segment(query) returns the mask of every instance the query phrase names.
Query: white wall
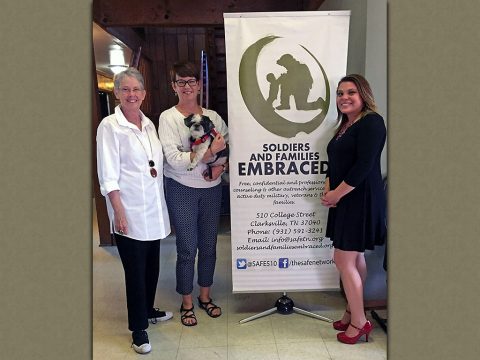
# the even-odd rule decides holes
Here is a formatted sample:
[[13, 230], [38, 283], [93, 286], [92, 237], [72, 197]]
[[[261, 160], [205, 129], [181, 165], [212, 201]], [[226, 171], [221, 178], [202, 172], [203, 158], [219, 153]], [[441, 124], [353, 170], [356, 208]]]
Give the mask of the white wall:
[[365, 75], [371, 84], [374, 92], [375, 99], [379, 108], [379, 112], [386, 117], [387, 111], [387, 5], [386, 0], [367, 0], [366, 28]]
[[[358, 73], [364, 75], [371, 85], [378, 108], [379, 112], [384, 118], [387, 124], [387, 20], [387, 0], [327, 0], [320, 6], [319, 11], [340, 10], [351, 10], [347, 69], [347, 73]], [[386, 149], [386, 145], [381, 158], [382, 173], [385, 177], [387, 173], [387, 162]]]
[[367, 8], [366, 4], [367, 0], [325, 0], [318, 10], [322, 11], [339, 10], [351, 10], [350, 22], [347, 69], [347, 73], [355, 73], [364, 74], [365, 68], [365, 62], [366, 58], [365, 54], [366, 48], [366, 14]]
[[[366, 35], [366, 45], [365, 76], [371, 84], [379, 113], [383, 116], [387, 126], [387, 90], [387, 4], [387, 0], [367, 0]], [[387, 176], [387, 143], [382, 153], [381, 163], [383, 176]]]

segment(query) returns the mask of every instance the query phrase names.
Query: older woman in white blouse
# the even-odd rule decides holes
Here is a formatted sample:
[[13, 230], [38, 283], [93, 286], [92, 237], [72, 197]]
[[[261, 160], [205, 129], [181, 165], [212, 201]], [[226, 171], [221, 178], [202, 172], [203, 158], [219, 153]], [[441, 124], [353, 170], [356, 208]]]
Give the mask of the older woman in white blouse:
[[163, 186], [163, 152], [154, 124], [139, 109], [146, 95], [143, 76], [135, 68], [130, 68], [114, 77], [114, 92], [121, 104], [115, 108], [115, 113], [102, 120], [97, 131], [97, 151], [98, 173], [101, 192], [106, 198], [108, 212], [125, 275], [125, 279], [128, 315], [128, 326], [132, 333], [132, 346], [137, 353], [149, 353], [151, 348], [146, 330], [149, 318], [152, 323], [170, 319], [174, 314], [153, 307], [159, 272], [159, 262], [160, 240], [170, 234], [170, 226]]

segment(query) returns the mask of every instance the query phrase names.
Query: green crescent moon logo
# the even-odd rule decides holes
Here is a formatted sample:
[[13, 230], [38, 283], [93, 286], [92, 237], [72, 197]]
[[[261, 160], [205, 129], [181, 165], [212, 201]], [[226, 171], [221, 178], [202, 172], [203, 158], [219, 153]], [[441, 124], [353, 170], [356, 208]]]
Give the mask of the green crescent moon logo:
[[298, 123], [287, 120], [275, 112], [273, 107], [264, 98], [260, 89], [256, 73], [258, 56], [263, 48], [275, 40], [281, 37], [271, 35], [260, 39], [246, 49], [242, 57], [239, 69], [239, 85], [242, 96], [249, 111], [258, 123], [267, 130], [272, 133], [285, 138], [291, 138], [295, 136], [300, 132], [304, 132], [308, 134], [318, 128], [325, 118], [329, 108], [330, 98], [330, 88], [327, 76], [322, 66], [310, 51], [300, 44], [300, 46], [315, 60], [322, 72], [326, 86], [326, 92], [324, 104], [321, 112], [310, 121], [303, 123]]

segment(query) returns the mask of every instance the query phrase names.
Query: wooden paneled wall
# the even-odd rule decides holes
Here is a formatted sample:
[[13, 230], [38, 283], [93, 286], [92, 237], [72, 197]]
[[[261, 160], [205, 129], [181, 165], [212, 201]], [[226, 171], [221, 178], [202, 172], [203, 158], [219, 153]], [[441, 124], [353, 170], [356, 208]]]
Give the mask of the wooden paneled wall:
[[313, 11], [318, 9], [325, 0], [257, 0], [253, 1], [221, 0], [204, 0], [200, 1], [184, 0], [143, 0], [139, 2], [127, 0], [98, 0], [93, 2], [93, 20], [106, 27], [111, 26], [172, 26], [187, 25], [191, 26], [212, 25], [223, 25], [223, 13], [274, 11]]
[[124, 27], [107, 28], [106, 30], [118, 38], [133, 50], [140, 46], [142, 46], [139, 70], [145, 76], [147, 95], [141, 110], [158, 126], [158, 117], [162, 111], [176, 104], [177, 100], [171, 87], [169, 71], [174, 62], [188, 60], [200, 65], [201, 50], [206, 51], [208, 56], [210, 92], [210, 102], [209, 107], [215, 110], [228, 122], [226, 83], [226, 64], [224, 30], [223, 26], [211, 26], [198, 27], [172, 27], [158, 26], [142, 27], [142, 36], [132, 28]]
[[169, 71], [172, 65], [178, 61], [191, 61], [199, 64], [202, 49], [207, 51], [207, 32], [206, 28], [197, 27], [191, 28], [185, 27], [177, 28], [149, 27], [144, 29], [146, 30], [146, 43], [149, 48], [153, 67], [152, 72], [153, 77], [152, 92], [154, 97], [153, 102], [155, 111], [152, 115], [157, 122], [158, 117], [162, 111], [176, 104], [177, 100], [171, 86]]
[[148, 59], [141, 56], [139, 62], [138, 69], [144, 78], [145, 84], [146, 96], [142, 104], [141, 109], [147, 117], [153, 120], [153, 114], [155, 113], [154, 106], [153, 79], [153, 75], [152, 62]]

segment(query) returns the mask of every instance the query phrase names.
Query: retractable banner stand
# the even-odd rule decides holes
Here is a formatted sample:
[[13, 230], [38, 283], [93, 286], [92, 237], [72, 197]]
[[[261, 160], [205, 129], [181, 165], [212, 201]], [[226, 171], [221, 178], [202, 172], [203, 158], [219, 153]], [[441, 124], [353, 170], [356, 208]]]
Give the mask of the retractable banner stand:
[[328, 167], [326, 147], [338, 124], [335, 97], [337, 83], [346, 71], [350, 11], [314, 12], [236, 13], [224, 14], [226, 45], [229, 137], [230, 147], [230, 190], [233, 292], [265, 292], [339, 289], [339, 276], [332, 259], [333, 251], [331, 241], [325, 237], [327, 209], [321, 205], [320, 197], [324, 189], [325, 174]]

